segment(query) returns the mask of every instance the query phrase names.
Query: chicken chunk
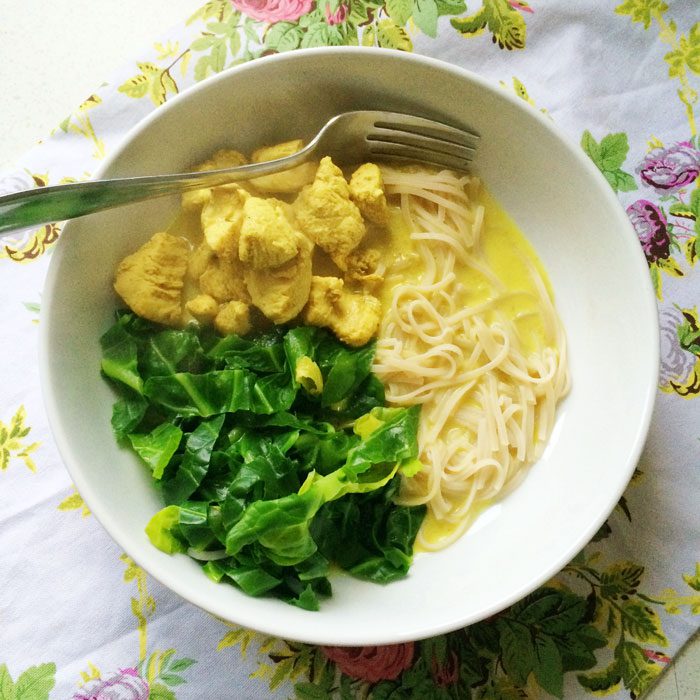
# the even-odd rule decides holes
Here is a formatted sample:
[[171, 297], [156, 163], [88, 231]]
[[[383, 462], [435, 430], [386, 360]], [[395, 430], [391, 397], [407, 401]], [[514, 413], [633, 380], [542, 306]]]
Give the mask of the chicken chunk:
[[295, 203], [297, 222], [302, 232], [329, 254], [341, 269], [346, 269], [345, 258], [360, 243], [366, 232], [365, 224], [357, 206], [351, 201], [349, 187], [341, 171], [332, 161], [330, 157], [324, 157], [320, 163], [313, 183], [304, 187]]
[[389, 210], [385, 193], [383, 180], [380, 168], [375, 163], [365, 163], [357, 168], [352, 174], [349, 184], [350, 196], [352, 200], [358, 207], [362, 215], [371, 222], [384, 226], [389, 223]]
[[187, 278], [191, 281], [196, 283], [209, 266], [215, 254], [204, 240], [194, 249], [189, 258], [187, 272]]
[[358, 248], [351, 252], [346, 259], [347, 269], [345, 275], [345, 280], [351, 282], [358, 282], [369, 287], [373, 287], [383, 282], [384, 278], [382, 274], [378, 271], [378, 267], [381, 256], [379, 250], [372, 248]]
[[296, 256], [299, 249], [301, 234], [294, 230], [286, 215], [282, 202], [272, 198], [266, 199], [251, 196], [245, 203], [243, 209], [243, 217], [238, 246], [238, 252], [241, 261], [255, 270], [278, 267]]
[[[253, 179], [249, 182], [256, 190], [262, 193], [285, 193], [290, 194], [298, 192], [303, 187], [313, 181], [317, 166], [316, 162], [309, 161], [289, 170]], [[260, 148], [253, 152], [251, 159], [253, 163], [265, 162], [289, 156], [304, 148], [304, 143], [300, 138], [271, 146]]]
[[214, 320], [214, 326], [219, 333], [226, 335], [230, 334], [245, 335], [250, 332], [251, 328], [250, 315], [250, 310], [248, 305], [240, 301], [232, 300], [222, 305]]
[[201, 216], [201, 223], [205, 239], [210, 248], [218, 255], [224, 257], [237, 255], [239, 235], [244, 218], [245, 201], [251, 196], [244, 190], [238, 187], [224, 186], [211, 189], [209, 199], [202, 209]]
[[249, 304], [250, 298], [244, 281], [242, 265], [235, 257], [221, 258], [215, 256], [210, 260], [209, 264], [199, 279], [199, 288], [201, 293], [209, 295], [221, 303], [233, 300], [238, 300]]
[[171, 326], [179, 326], [182, 321], [182, 291], [188, 262], [189, 246], [186, 240], [163, 232], [158, 232], [147, 242], [136, 251], [122, 260], [117, 269], [114, 284], [115, 290], [134, 313], [149, 320]]
[[245, 281], [253, 304], [269, 319], [276, 324], [286, 323], [298, 315], [308, 300], [312, 274], [312, 257], [313, 245], [305, 236], [299, 236], [299, 251], [295, 257], [277, 268], [262, 270], [245, 268]]
[[188, 312], [199, 322], [206, 325], [210, 324], [218, 314], [219, 310], [219, 304], [212, 296], [205, 294], [200, 294], [186, 302], [185, 307]]
[[[247, 158], [241, 153], [237, 151], [228, 149], [222, 149], [214, 153], [211, 158], [197, 166], [194, 170], [199, 171], [222, 169], [229, 167], [234, 167], [247, 164]], [[209, 201], [211, 189], [208, 187], [184, 192], [181, 199], [183, 209], [187, 211], [199, 209]], [[224, 187], [232, 187], [228, 185]]]
[[302, 317], [305, 323], [316, 326], [327, 327], [344, 343], [357, 347], [364, 345], [377, 333], [381, 315], [381, 302], [375, 297], [368, 294], [353, 293], [345, 289], [343, 280], [339, 278], [313, 276], [308, 303], [304, 309]]

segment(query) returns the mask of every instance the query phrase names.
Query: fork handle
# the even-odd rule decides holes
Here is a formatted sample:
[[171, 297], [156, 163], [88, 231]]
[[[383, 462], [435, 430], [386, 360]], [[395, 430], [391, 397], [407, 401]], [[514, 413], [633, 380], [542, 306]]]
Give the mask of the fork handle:
[[215, 186], [249, 179], [290, 169], [308, 158], [308, 153], [304, 150], [286, 157], [271, 161], [241, 166], [224, 170], [155, 176], [144, 176], [91, 181], [38, 188], [0, 196], [0, 237], [18, 229], [80, 217], [94, 212], [127, 204], [190, 190]]

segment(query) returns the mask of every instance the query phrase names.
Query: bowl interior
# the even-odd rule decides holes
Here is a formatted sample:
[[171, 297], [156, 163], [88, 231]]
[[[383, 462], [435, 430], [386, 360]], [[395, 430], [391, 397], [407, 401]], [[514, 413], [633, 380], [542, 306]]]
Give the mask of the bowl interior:
[[53, 256], [43, 299], [41, 373], [49, 418], [60, 452], [81, 494], [112, 537], [146, 570], [188, 600], [225, 619], [282, 637], [324, 644], [378, 644], [422, 638], [478, 621], [522, 597], [563, 567], [593, 535], [623, 492], [640, 452], [651, 415], [658, 362], [656, 309], [645, 262], [631, 227], [610, 188], [577, 146], [568, 142], [536, 110], [472, 74], [429, 59], [382, 50], [337, 48], [299, 51], [263, 59], [219, 75], [187, 91], [140, 124], [101, 170], [100, 176], [181, 172], [224, 145], [244, 150], [293, 137], [310, 138], [331, 114], [347, 109], [375, 108], [412, 111], [476, 129], [482, 135], [475, 170], [531, 241], [549, 273], [569, 342], [572, 391], [560, 408], [555, 429], [544, 455], [512, 494], [486, 511], [462, 539], [439, 554], [418, 554], [408, 579], [383, 587], [339, 575], [334, 581], [334, 596], [313, 614], [273, 600], [248, 598], [231, 586], [213, 584], [186, 556], [169, 557], [149, 545], [143, 526], [161, 505], [146, 471], [130, 453], [117, 447], [110, 426], [112, 391], [101, 377], [99, 337], [112, 321], [116, 301], [111, 285], [116, 262], [174, 219], [178, 198], [151, 201], [102, 213], [68, 223]]

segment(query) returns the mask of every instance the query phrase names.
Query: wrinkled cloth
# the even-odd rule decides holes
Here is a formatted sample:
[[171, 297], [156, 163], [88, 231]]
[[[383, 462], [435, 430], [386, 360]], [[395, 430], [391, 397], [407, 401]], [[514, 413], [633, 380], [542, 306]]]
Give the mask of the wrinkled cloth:
[[185, 698], [354, 697], [390, 698], [540, 697], [544, 691], [569, 699], [604, 693], [616, 698], [637, 697], [645, 693], [698, 626], [700, 610], [700, 476], [698, 470], [700, 427], [700, 264], [700, 144], [697, 136], [700, 36], [696, 3], [647, 0], [521, 2], [517, 0], [427, 0], [383, 3], [379, 0], [214, 0], [168, 31], [154, 26], [154, 44], [131, 58], [41, 143], [0, 176], [0, 193], [85, 179], [120, 142], [130, 127], [176, 94], [241, 61], [301, 47], [360, 43], [433, 56], [472, 70], [543, 111], [587, 153], [616, 192], [636, 231], [656, 290], [661, 330], [661, 360], [656, 407], [645, 449], [626, 494], [590, 544], [551, 582], [491, 619], [440, 637], [384, 647], [317, 647], [271, 638], [221, 621], [187, 603], [149, 577], [105, 533], [71, 483], [51, 438], [40, 394], [37, 362], [38, 320], [44, 276], [61, 227], [51, 224], [4, 240], [0, 253], [0, 295], [4, 320], [0, 328], [0, 545], [3, 561], [0, 591], [0, 697], [132, 700]]

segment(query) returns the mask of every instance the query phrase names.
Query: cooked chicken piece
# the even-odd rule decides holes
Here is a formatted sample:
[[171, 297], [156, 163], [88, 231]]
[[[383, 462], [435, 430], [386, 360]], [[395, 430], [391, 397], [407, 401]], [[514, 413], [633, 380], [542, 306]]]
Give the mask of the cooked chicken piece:
[[341, 170], [332, 161], [330, 157], [324, 157], [319, 166], [313, 183], [303, 188], [295, 203], [297, 222], [302, 232], [329, 254], [341, 269], [346, 269], [345, 258], [360, 242], [367, 231], [359, 209], [350, 199], [350, 192]]
[[306, 237], [299, 235], [299, 251], [296, 256], [279, 267], [265, 270], [245, 269], [244, 277], [253, 304], [269, 319], [276, 324], [285, 323], [298, 316], [308, 299], [312, 273], [312, 255], [313, 245]]
[[351, 282], [359, 282], [371, 288], [381, 283], [384, 279], [383, 275], [377, 272], [380, 256], [379, 250], [372, 248], [358, 248], [351, 252], [346, 259], [347, 271], [346, 269], [345, 280]]
[[200, 294], [186, 302], [185, 306], [187, 311], [200, 323], [206, 325], [210, 325], [217, 315], [219, 311], [219, 304], [212, 296], [205, 294]]
[[214, 257], [214, 253], [204, 240], [194, 249], [190, 256], [188, 261], [187, 278], [193, 282], [198, 282], [200, 277], [204, 273]]
[[158, 232], [135, 252], [122, 260], [117, 268], [114, 285], [115, 290], [134, 313], [149, 320], [171, 326], [179, 326], [182, 321], [182, 290], [187, 267], [189, 248], [187, 241], [164, 232]]
[[344, 343], [356, 347], [364, 345], [374, 337], [379, 326], [381, 314], [381, 302], [375, 297], [368, 294], [353, 293], [345, 289], [343, 280], [335, 277], [323, 277], [313, 276], [308, 302], [302, 314], [303, 322], [316, 326], [327, 327]]
[[[313, 181], [317, 166], [317, 162], [307, 162], [289, 170], [274, 174], [260, 177], [248, 181], [257, 191], [265, 193], [295, 193]], [[304, 142], [298, 139], [271, 146], [260, 148], [253, 152], [251, 162], [256, 163], [274, 160], [294, 154], [304, 147]]]
[[[195, 167], [195, 171], [200, 171], [222, 169], [247, 164], [248, 161], [244, 155], [237, 151], [228, 149], [222, 149], [214, 153], [211, 158]], [[211, 188], [202, 188], [195, 190], [191, 190], [183, 193], [182, 198], [182, 208], [185, 210], [199, 209], [209, 201]], [[227, 185], [223, 187], [231, 187], [231, 185]]]
[[284, 203], [272, 198], [266, 199], [251, 196], [245, 203], [243, 209], [243, 217], [238, 246], [239, 259], [251, 268], [258, 270], [277, 267], [292, 259], [298, 253], [301, 235], [292, 226], [285, 213]]
[[245, 335], [251, 331], [250, 313], [249, 306], [241, 301], [233, 300], [221, 305], [220, 309], [214, 320], [214, 326], [219, 333], [226, 335], [230, 334]]
[[205, 239], [210, 248], [218, 255], [224, 257], [237, 255], [239, 235], [244, 218], [244, 211], [245, 203], [250, 196], [247, 192], [239, 187], [224, 186], [211, 188], [209, 199], [202, 209], [201, 216], [201, 223]]
[[243, 277], [243, 271], [241, 263], [235, 257], [225, 258], [213, 257], [206, 269], [199, 279], [200, 292], [211, 296], [221, 303], [232, 300], [238, 300], [249, 304], [250, 298]]
[[387, 203], [381, 171], [377, 165], [372, 163], [365, 163], [357, 168], [352, 174], [349, 184], [350, 196], [352, 200], [358, 207], [363, 216], [370, 221], [383, 226], [389, 223], [389, 209]]

